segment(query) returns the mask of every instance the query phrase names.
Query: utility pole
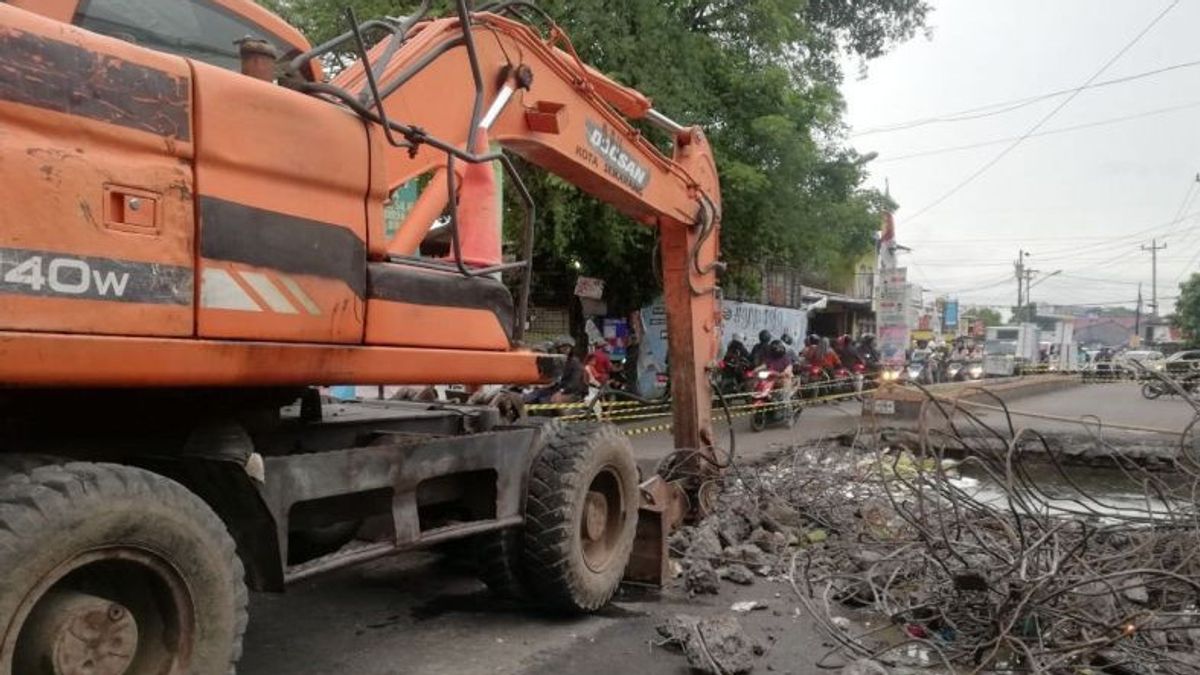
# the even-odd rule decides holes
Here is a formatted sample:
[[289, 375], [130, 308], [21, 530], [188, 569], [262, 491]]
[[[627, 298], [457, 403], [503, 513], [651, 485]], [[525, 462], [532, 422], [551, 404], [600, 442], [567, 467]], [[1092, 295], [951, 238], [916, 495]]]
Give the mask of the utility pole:
[[1034, 276], [1040, 273], [1040, 270], [1028, 269], [1024, 269], [1024, 275], [1025, 289], [1024, 296], [1025, 306], [1029, 309], [1028, 314], [1024, 319], [1028, 322], [1032, 322], [1035, 314], [1033, 307], [1031, 295], [1031, 282]]
[[1135, 321], [1135, 338], [1134, 346], [1140, 345], [1141, 325], [1142, 303], [1142, 286], [1139, 281], [1139, 287], [1136, 306]]
[[1157, 245], [1156, 239], [1152, 239], [1152, 244], [1149, 248], [1142, 244], [1141, 250], [1150, 252], [1152, 256], [1152, 296], [1150, 304], [1152, 317], [1157, 319], [1158, 313], [1157, 290], [1157, 252], [1168, 247], [1165, 242], [1162, 246]]
[[1023, 249], [1019, 251], [1018, 259], [1014, 263], [1014, 269], [1018, 287], [1017, 289], [1018, 293], [1017, 297], [1016, 310], [1019, 312], [1024, 303], [1023, 286], [1025, 278], [1024, 258], [1028, 255]]

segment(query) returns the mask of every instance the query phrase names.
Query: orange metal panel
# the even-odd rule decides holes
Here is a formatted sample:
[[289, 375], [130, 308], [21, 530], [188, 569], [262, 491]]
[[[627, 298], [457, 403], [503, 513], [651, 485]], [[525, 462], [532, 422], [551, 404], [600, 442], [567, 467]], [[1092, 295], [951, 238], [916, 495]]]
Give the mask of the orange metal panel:
[[367, 301], [367, 324], [366, 343], [374, 345], [400, 345], [418, 347], [444, 347], [451, 346], [455, 348], [506, 351], [510, 346], [508, 336], [496, 314], [486, 309], [477, 309], [423, 305], [373, 299]]
[[195, 62], [197, 138], [196, 166], [201, 276], [207, 275], [210, 261], [239, 262], [284, 273], [323, 277], [335, 284], [323, 286], [321, 301], [340, 309], [327, 321], [315, 322], [300, 314], [283, 314], [237, 322], [219, 310], [198, 309], [199, 336], [320, 342], [361, 342], [363, 331], [362, 297], [365, 285], [366, 198], [371, 187], [371, 157], [368, 133], [361, 119], [339, 108], [300, 93]]
[[0, 381], [10, 386], [131, 387], [258, 386], [298, 386], [352, 382], [363, 384], [424, 384], [442, 382], [481, 384], [494, 382], [531, 383], [546, 381], [556, 357], [528, 352], [495, 352], [428, 349], [148, 338], [87, 336], [51, 333], [0, 332]]
[[[150, 335], [191, 335], [194, 329], [191, 317], [194, 233], [190, 71], [185, 60], [149, 51], [0, 4], [0, 149], [4, 176], [0, 183], [0, 328]], [[114, 197], [131, 209], [126, 218], [151, 226], [137, 228], [108, 221]]]
[[10, 4], [61, 22], [69, 23], [73, 20], [79, 0], [8, 0]]
[[5, 330], [55, 331], [102, 334], [131, 334], [140, 327], [154, 326], [156, 334], [186, 336], [191, 334], [195, 314], [191, 303], [191, 283], [186, 287], [189, 304], [149, 303], [127, 303], [71, 299], [60, 297], [33, 297], [0, 293], [0, 316]]

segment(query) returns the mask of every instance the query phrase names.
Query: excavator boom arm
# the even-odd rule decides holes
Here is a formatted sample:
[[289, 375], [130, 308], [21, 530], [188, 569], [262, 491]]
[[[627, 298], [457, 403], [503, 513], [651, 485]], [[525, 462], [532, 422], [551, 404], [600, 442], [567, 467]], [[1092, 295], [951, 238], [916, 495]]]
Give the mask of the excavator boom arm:
[[[711, 450], [711, 393], [707, 371], [718, 355], [720, 309], [716, 278], [721, 207], [718, 179], [711, 148], [701, 128], [680, 126], [654, 110], [647, 97], [608, 78], [583, 63], [557, 26], [545, 38], [527, 23], [493, 12], [468, 13], [461, 1], [458, 16], [433, 20], [409, 20], [365, 52], [366, 58], [339, 74], [330, 86], [309, 86], [317, 94], [340, 92], [342, 102], [365, 101], [374, 121], [391, 127], [394, 143], [384, 151], [387, 181], [391, 189], [425, 174], [434, 176], [385, 251], [373, 243], [373, 253], [405, 255], [414, 252], [448, 202], [450, 181], [441, 180], [455, 160], [479, 161], [483, 155], [473, 152], [476, 135], [482, 133], [504, 148], [553, 173], [647, 226], [659, 228], [662, 251], [664, 292], [667, 315], [674, 430], [677, 448]], [[668, 132], [673, 142], [672, 156], [665, 155], [629, 121], [640, 118]], [[306, 53], [292, 62], [296, 65], [316, 55]], [[361, 41], [361, 30], [347, 35]]]

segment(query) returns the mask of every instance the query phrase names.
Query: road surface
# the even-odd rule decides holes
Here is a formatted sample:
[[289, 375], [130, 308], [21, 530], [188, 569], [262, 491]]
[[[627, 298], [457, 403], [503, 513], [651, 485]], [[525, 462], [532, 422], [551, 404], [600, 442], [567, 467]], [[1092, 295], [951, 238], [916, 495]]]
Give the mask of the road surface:
[[[541, 615], [492, 599], [475, 580], [433, 553], [408, 555], [341, 572], [298, 586], [284, 596], [254, 595], [241, 675], [457, 675], [518, 674], [524, 675], [637, 673], [641, 675], [681, 675], [687, 672], [682, 657], [651, 646], [657, 619], [679, 612], [698, 614], [725, 612], [734, 598], [768, 600], [772, 610], [754, 613], [744, 620], [750, 633], [771, 647], [755, 671], [800, 674], [817, 672], [813, 661], [826, 651], [806, 615], [790, 599], [791, 589], [784, 583], [764, 581], [700, 601], [669, 594], [659, 598], [624, 594], [600, 616], [571, 619]], [[1178, 399], [1143, 400], [1134, 384], [1084, 385], [1013, 402], [1014, 409], [1071, 418], [1097, 413], [1110, 423], [1180, 429], [1192, 418], [1189, 406]], [[854, 428], [859, 410], [857, 404], [845, 403], [806, 410], [798, 427], [750, 434], [746, 417], [735, 420], [739, 452], [748, 459], [801, 440]], [[667, 434], [644, 434], [632, 437], [641, 463], [652, 464], [671, 450]], [[1025, 419], [1027, 423], [1054, 426], [1062, 422]]]

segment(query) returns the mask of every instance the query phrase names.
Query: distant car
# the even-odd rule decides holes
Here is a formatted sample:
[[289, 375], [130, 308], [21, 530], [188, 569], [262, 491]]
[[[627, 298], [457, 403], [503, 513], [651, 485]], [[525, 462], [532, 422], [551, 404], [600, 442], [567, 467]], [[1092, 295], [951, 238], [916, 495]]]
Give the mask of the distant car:
[[1147, 369], [1160, 371], [1164, 370], [1166, 364], [1166, 360], [1163, 356], [1163, 352], [1156, 352], [1148, 350], [1134, 350], [1122, 354], [1117, 359], [1122, 363], [1127, 365], [1132, 369], [1135, 362], [1145, 366]]
[[1184, 350], [1173, 354], [1166, 359], [1164, 363], [1164, 368], [1166, 372], [1170, 374], [1190, 372], [1194, 370], [1200, 370], [1200, 350]]

